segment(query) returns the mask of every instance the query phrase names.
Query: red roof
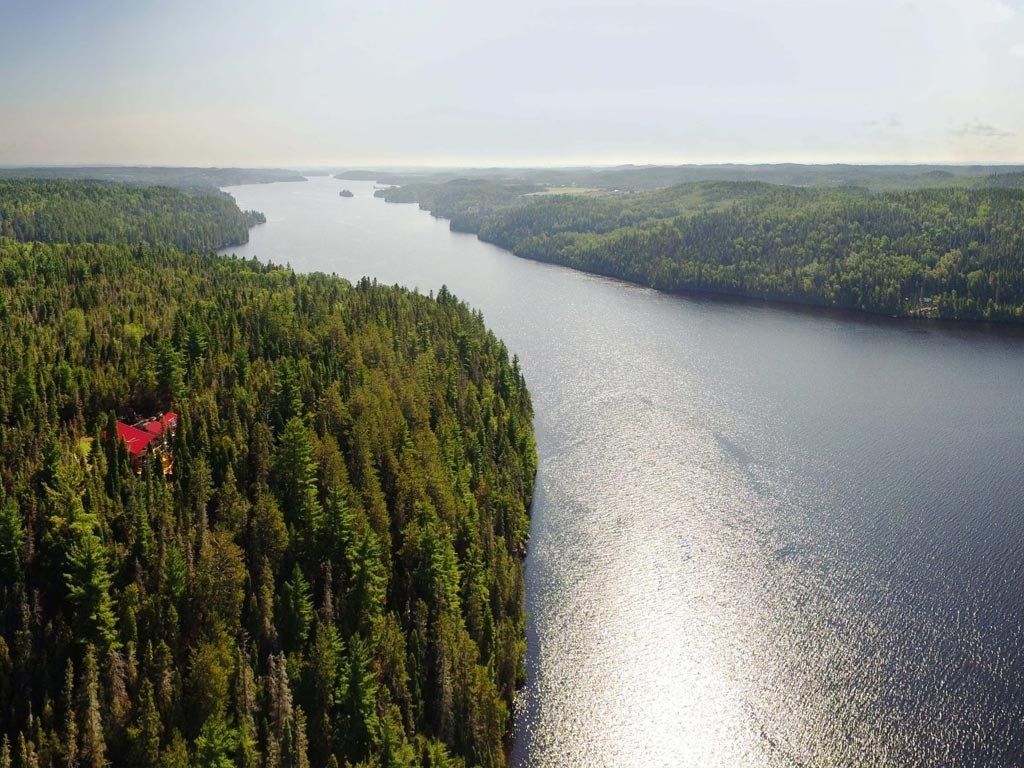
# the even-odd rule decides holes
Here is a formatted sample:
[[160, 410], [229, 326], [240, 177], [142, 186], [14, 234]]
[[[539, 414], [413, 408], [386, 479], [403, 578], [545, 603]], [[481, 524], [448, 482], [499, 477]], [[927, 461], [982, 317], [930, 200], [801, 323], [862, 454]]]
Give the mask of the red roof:
[[178, 419], [178, 415], [174, 412], [165, 412], [161, 418], [161, 423], [166, 427], [173, 430], [177, 427]]
[[162, 434], [164, 430], [164, 426], [162, 422], [156, 420], [147, 422], [143, 426], [144, 430], [156, 436], [158, 436]]
[[130, 454], [136, 456], [145, 452], [147, 446], [156, 436], [156, 435], [121, 422], [117, 422], [116, 429], [118, 436], [125, 441]]

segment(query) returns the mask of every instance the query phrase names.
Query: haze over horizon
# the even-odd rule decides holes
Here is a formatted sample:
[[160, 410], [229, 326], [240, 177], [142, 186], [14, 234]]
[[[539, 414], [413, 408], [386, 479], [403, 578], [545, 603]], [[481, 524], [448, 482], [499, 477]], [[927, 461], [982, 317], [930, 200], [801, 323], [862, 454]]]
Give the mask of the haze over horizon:
[[264, 0], [241, 4], [87, 2], [42, 4], [6, 1], [0, 41], [0, 164], [107, 164], [261, 166], [495, 166], [717, 163], [721, 162], [1012, 163], [1024, 160], [1024, 4], [1019, 0], [941, 0], [910, 2], [743, 2], [739, 0], [634, 3], [530, 0], [501, 8], [459, 0], [440, 7], [392, 2], [365, 4], [316, 2], [289, 9]]

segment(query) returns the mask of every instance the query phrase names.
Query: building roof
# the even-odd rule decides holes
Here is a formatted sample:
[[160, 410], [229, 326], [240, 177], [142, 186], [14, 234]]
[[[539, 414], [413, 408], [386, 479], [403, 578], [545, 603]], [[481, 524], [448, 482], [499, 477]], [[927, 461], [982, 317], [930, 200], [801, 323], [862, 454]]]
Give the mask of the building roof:
[[129, 453], [134, 456], [144, 453], [148, 445], [157, 435], [151, 433], [137, 428], [121, 422], [117, 422], [116, 429], [118, 436], [126, 443]]

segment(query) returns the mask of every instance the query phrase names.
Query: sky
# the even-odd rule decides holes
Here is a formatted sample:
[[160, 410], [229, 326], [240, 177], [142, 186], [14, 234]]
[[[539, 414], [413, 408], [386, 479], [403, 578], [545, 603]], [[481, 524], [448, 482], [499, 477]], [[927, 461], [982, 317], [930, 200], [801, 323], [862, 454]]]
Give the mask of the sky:
[[254, 166], [568, 165], [638, 163], [764, 162], [1024, 162], [1024, 0], [675, 0], [485, 0], [285, 2], [281, 0], [147, 2], [0, 0], [0, 164], [124, 164]]

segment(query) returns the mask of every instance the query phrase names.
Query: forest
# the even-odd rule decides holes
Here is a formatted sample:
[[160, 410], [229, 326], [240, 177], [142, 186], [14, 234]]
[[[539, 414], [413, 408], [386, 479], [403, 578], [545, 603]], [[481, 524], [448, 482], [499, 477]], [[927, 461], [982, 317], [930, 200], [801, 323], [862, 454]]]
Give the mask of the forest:
[[470, 232], [526, 258], [559, 264], [668, 291], [699, 291], [903, 316], [1006, 322], [1024, 322], [1024, 189], [990, 188], [980, 179], [958, 187], [879, 192], [856, 187], [794, 187], [755, 182], [696, 182], [648, 192], [614, 193], [599, 190], [550, 194], [542, 186], [480, 179], [461, 179], [440, 183], [419, 182], [376, 192], [390, 202], [415, 202], [437, 216], [449, 219], [453, 229]]
[[[0, 364], [7, 373], [0, 380], [0, 768], [230, 768], [356, 767], [493, 768], [505, 765], [513, 694], [523, 678], [525, 645], [523, 568], [536, 463], [530, 397], [518, 364], [471, 310], [443, 288], [434, 296], [233, 258], [188, 252], [141, 238], [135, 243], [42, 243], [0, 238]], [[178, 426], [163, 437], [174, 465], [168, 472], [150, 449], [134, 462], [116, 422], [175, 412]], [[58, 230], [20, 231], [21, 235], [114, 237], [125, 219], [101, 222], [103, 204]], [[173, 241], [201, 242], [190, 214], [182, 211]], [[82, 212], [63, 195], [81, 187], [48, 186], [55, 198], [45, 209]], [[137, 190], [119, 190], [118, 204], [135, 211]], [[110, 195], [110, 188], [88, 187], [89, 194]]]
[[335, 175], [340, 179], [369, 180], [391, 185], [436, 184], [463, 179], [511, 184], [532, 184], [544, 187], [565, 187], [614, 191], [647, 191], [701, 181], [761, 182], [791, 186], [834, 187], [861, 187], [878, 191], [949, 187], [1020, 188], [1024, 183], [1024, 165], [873, 165], [780, 163], [776, 164], [699, 164], [666, 166], [644, 165], [626, 165], [607, 167], [493, 168], [384, 170], [346, 170]]
[[148, 166], [45, 166], [41, 167], [12, 167], [0, 168], [0, 179], [68, 179], [102, 181], [183, 188], [216, 188], [235, 185], [280, 182], [305, 182], [305, 176], [293, 170], [264, 168], [175, 167]]
[[128, 243], [171, 244], [184, 250], [207, 251], [247, 242], [249, 227], [266, 221], [259, 211], [240, 211], [231, 195], [214, 189], [192, 190], [93, 181], [24, 179], [0, 181], [0, 236], [17, 240], [62, 243]]

